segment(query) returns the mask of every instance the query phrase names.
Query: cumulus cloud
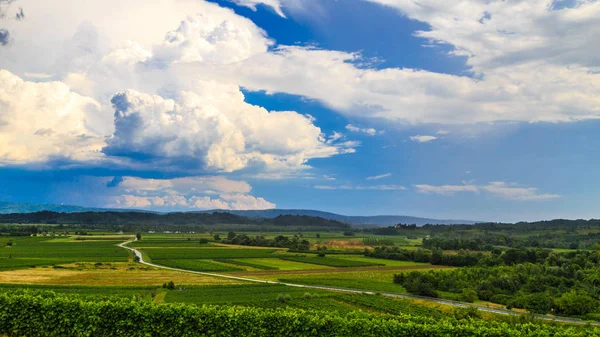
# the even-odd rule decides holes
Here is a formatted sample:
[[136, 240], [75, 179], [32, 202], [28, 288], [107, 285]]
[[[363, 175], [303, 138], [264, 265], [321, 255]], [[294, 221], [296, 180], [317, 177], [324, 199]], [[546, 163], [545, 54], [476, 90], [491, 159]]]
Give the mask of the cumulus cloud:
[[85, 97], [72, 92], [68, 86], [61, 82], [50, 82], [40, 83], [25, 81], [6, 70], [0, 70], [0, 164], [20, 164], [66, 158], [83, 161], [97, 159], [104, 142], [103, 138], [92, 130], [88, 123], [90, 115], [98, 112], [100, 103], [89, 97]]
[[251, 186], [244, 181], [231, 180], [221, 176], [205, 176], [199, 177], [187, 177], [168, 179], [149, 179], [134, 177], [126, 177], [122, 178], [118, 186], [127, 192], [136, 191], [174, 191], [178, 193], [193, 193], [197, 192], [202, 193], [208, 191], [219, 193], [232, 194], [242, 194], [251, 192]]
[[184, 19], [176, 30], [168, 32], [163, 43], [153, 49], [154, 61], [162, 65], [168, 65], [174, 63], [205, 62], [217, 64], [226, 64], [244, 60], [254, 55], [266, 52], [272, 42], [266, 38], [266, 33], [259, 28], [250, 21], [239, 16], [231, 15], [226, 18], [202, 13]]
[[293, 170], [305, 168], [308, 159], [327, 157], [341, 153], [347, 153], [350, 148], [347, 143], [327, 143], [320, 129], [311, 123], [309, 118], [295, 112], [269, 112], [263, 108], [245, 103], [243, 95], [236, 86], [224, 85], [213, 82], [198, 83], [196, 92], [180, 92], [177, 101], [130, 90], [113, 97], [112, 101], [115, 108], [115, 133], [108, 141], [104, 153], [114, 156], [135, 157], [147, 157], [159, 159], [172, 159], [186, 163], [191, 162], [210, 171], [221, 171], [230, 172], [249, 167], [261, 167], [267, 170]]
[[250, 195], [251, 186], [243, 181], [237, 181], [218, 176], [209, 176], [207, 177], [188, 177], [169, 179], [148, 179], [133, 177], [124, 177], [115, 187], [115, 195], [110, 198], [110, 207], [129, 208], [146, 208], [161, 209], [161, 208], [182, 210], [199, 209], [230, 209], [234, 210], [255, 209], [273, 209], [276, 205], [267, 201], [263, 198]]
[[389, 177], [393, 174], [390, 173], [386, 173], [384, 174], [373, 176], [367, 177], [366, 180], [377, 180]]
[[342, 185], [317, 185], [313, 188], [323, 190], [374, 190], [385, 191], [402, 190], [406, 190], [405, 186], [397, 185], [380, 185], [364, 186]]
[[411, 136], [410, 138], [411, 140], [416, 142], [423, 143], [429, 142], [437, 139], [437, 137], [428, 135], [418, 135], [414, 136]]
[[414, 185], [415, 189], [420, 193], [428, 194], [432, 193], [441, 195], [452, 196], [458, 193], [468, 192], [473, 193], [486, 192], [494, 196], [509, 200], [522, 201], [539, 201], [560, 198], [560, 195], [554, 194], [547, 194], [539, 193], [538, 189], [534, 187], [519, 187], [516, 183], [496, 182], [491, 182], [486, 185], [480, 185], [480, 186], [471, 184], [457, 185], [444, 185], [440, 186], [430, 185]]

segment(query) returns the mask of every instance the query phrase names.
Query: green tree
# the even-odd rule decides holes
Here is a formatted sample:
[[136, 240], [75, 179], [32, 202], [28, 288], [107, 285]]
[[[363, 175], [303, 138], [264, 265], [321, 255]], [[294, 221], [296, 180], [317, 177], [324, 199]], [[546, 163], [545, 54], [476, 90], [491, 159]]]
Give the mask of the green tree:
[[136, 240], [138, 240], [138, 241], [142, 239], [142, 236], [140, 232], [136, 233]]
[[574, 316], [575, 315], [584, 315], [593, 311], [597, 307], [598, 303], [595, 299], [588, 295], [583, 293], [580, 293], [574, 290], [569, 291], [571, 292], [564, 293], [561, 297], [556, 300], [557, 311], [562, 314]]

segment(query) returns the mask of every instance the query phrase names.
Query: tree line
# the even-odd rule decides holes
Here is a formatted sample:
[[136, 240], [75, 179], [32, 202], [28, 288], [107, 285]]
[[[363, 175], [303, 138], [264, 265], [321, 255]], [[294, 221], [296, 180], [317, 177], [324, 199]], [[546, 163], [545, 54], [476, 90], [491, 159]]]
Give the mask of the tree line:
[[[583, 251], [564, 253], [551, 252], [547, 250], [525, 249], [519, 250], [513, 249], [505, 252], [495, 258], [493, 254], [481, 260], [479, 264], [469, 268], [461, 268], [448, 271], [420, 272], [413, 272], [406, 274], [395, 274], [394, 283], [401, 284], [410, 293], [426, 296], [451, 298], [461, 300], [473, 301], [479, 299], [512, 307], [523, 308], [536, 313], [551, 313], [569, 316], [580, 316], [596, 320], [600, 318], [600, 252]], [[486, 265], [491, 261], [502, 262], [498, 264]]]

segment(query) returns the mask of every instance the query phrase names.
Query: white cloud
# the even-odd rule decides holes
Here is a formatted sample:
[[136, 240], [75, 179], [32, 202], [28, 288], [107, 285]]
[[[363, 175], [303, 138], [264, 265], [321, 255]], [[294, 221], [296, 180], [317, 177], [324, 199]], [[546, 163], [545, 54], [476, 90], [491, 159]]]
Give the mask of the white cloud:
[[134, 177], [126, 177], [120, 182], [119, 187], [128, 191], [151, 191], [172, 190], [179, 193], [198, 192], [202, 192], [211, 191], [212, 193], [241, 194], [251, 192], [251, 187], [248, 183], [241, 181], [231, 180], [221, 176], [197, 176], [195, 177], [186, 177], [170, 179], [149, 179]]
[[331, 142], [327, 144], [318, 127], [314, 126], [306, 116], [291, 111], [277, 112], [269, 112], [262, 108], [245, 103], [243, 95], [236, 86], [224, 85], [213, 82], [197, 82], [196, 92], [179, 92], [177, 101], [130, 90], [115, 96], [112, 100], [117, 112], [115, 116], [115, 133], [108, 141], [105, 153], [115, 156], [128, 156], [132, 154], [143, 154], [167, 160], [181, 161], [188, 165], [204, 167], [206, 170], [231, 172], [249, 167], [260, 167], [268, 171], [305, 169], [308, 159], [326, 157], [351, 151], [354, 143], [339, 143]]
[[[482, 0], [461, 1], [458, 7], [438, 0], [381, 0], [377, 2], [397, 8], [409, 17], [430, 24], [431, 30], [417, 34], [436, 43], [448, 43], [456, 48], [455, 53], [466, 56], [478, 77], [472, 78], [411, 69], [370, 69], [356, 64], [365, 61], [359, 54], [295, 46], [279, 46], [273, 49], [266, 33], [249, 20], [212, 3], [188, 0], [166, 0], [155, 6], [145, 6], [142, 0], [121, 1], [116, 12], [116, 0], [82, 2], [70, 0], [49, 4], [23, 0], [23, 6], [30, 8], [28, 19], [16, 25], [7, 22], [16, 42], [3, 50], [0, 68], [14, 69], [13, 74], [44, 74], [63, 81], [47, 85], [27, 82], [16, 90], [32, 87], [67, 92], [62, 100], [44, 100], [42, 92], [34, 101], [12, 100], [13, 94], [4, 96], [3, 128], [10, 124], [10, 149], [3, 148], [3, 162], [44, 161], [55, 155], [82, 160], [99, 155], [104, 137], [111, 136], [106, 153], [123, 157], [128, 149], [131, 155], [159, 157], [157, 163], [169, 169], [176, 160], [198, 169], [225, 171], [262, 167], [263, 171], [300, 170], [308, 167], [307, 160], [354, 152], [358, 142], [340, 141], [336, 134], [327, 139], [310, 119], [293, 112], [268, 113], [264, 109], [245, 103], [239, 88], [296, 94], [319, 100], [344, 114], [417, 123], [469, 123], [505, 120], [526, 121], [566, 121], [600, 117], [600, 78], [596, 56], [600, 3], [580, 2], [575, 8], [549, 11], [550, 1], [489, 2]], [[126, 110], [118, 115], [115, 128], [110, 101], [114, 94], [126, 90], [125, 95], [140, 104], [140, 111]], [[66, 111], [78, 105], [80, 113], [54, 124], [26, 111]], [[253, 6], [261, 2], [276, 9], [304, 6], [293, 1], [243, 1], [238, 4]], [[33, 132], [14, 112], [22, 108], [37, 127]], [[40, 137], [59, 137], [43, 143], [19, 136], [33, 133]], [[372, 135], [377, 130], [349, 125], [350, 129]]]
[[269, 209], [277, 206], [261, 197], [256, 197], [248, 194], [251, 190], [251, 186], [243, 181], [230, 180], [223, 177], [214, 176], [212, 177], [189, 177], [170, 179], [148, 179], [133, 177], [124, 177], [120, 183], [114, 189], [113, 195], [110, 199], [109, 207], [128, 208], [149, 208], [158, 209], [162, 208], [183, 210], [198, 209], [230, 209], [234, 210], [253, 209]]
[[244, 6], [250, 8], [255, 11], [257, 10], [256, 6], [260, 4], [271, 7], [278, 15], [284, 18], [286, 17], [282, 10], [280, 1], [278, 0], [230, 0], [240, 6]]
[[428, 135], [415, 135], [417, 136], [412, 136], [409, 138], [413, 141], [423, 143], [429, 142], [434, 140], [438, 139], [437, 137]]
[[382, 185], [364, 186], [342, 185], [332, 186], [334, 185], [317, 185], [313, 188], [323, 190], [374, 190], [385, 191], [402, 190], [406, 190], [405, 186], [397, 185]]
[[250, 21], [234, 15], [230, 15], [225, 18], [221, 16], [214, 16], [209, 14], [199, 13], [183, 20], [177, 30], [168, 32], [163, 43], [154, 47], [153, 52], [154, 58], [153, 62], [167, 66], [173, 63], [205, 62], [215, 64], [224, 64], [238, 62], [257, 54], [265, 53], [272, 42], [267, 39], [264, 32]]
[[34, 162], [41, 162], [53, 159], [68, 158], [76, 160], [92, 160], [98, 158], [104, 141], [102, 137], [91, 129], [89, 123], [89, 115], [97, 113], [99, 109], [99, 103], [90, 97], [85, 97], [72, 92], [68, 86], [60, 82], [52, 82], [38, 83], [26, 81], [8, 71], [0, 69], [0, 164], [20, 164]]
[[531, 187], [520, 187], [516, 184], [511, 184], [503, 182], [491, 182], [486, 185], [477, 186], [467, 182], [463, 185], [444, 185], [440, 186], [430, 185], [413, 185], [419, 193], [429, 194], [431, 193], [449, 196], [464, 192], [477, 193], [481, 191], [487, 192], [494, 196], [509, 200], [524, 201], [547, 200], [560, 198], [560, 195], [554, 194], [545, 194], [539, 193], [537, 188]]
[[379, 131], [379, 133], [376, 129], [372, 128], [360, 128], [355, 126], [351, 124], [347, 124], [349, 125], [346, 125], [346, 129], [352, 132], [364, 133], [368, 135], [372, 136], [383, 133], [383, 131]]
[[389, 177], [393, 174], [389, 173], [387, 173], [383, 174], [374, 176], [367, 177], [366, 180], [377, 180], [382, 179], [388, 177]]
[[[466, 57], [476, 76], [472, 78], [411, 69], [390, 68], [378, 70], [355, 65], [365, 61], [359, 54], [294, 46], [281, 46], [269, 51], [270, 41], [262, 30], [250, 21], [212, 3], [188, 0], [165, 0], [153, 6], [145, 6], [142, 0], [119, 2], [115, 0], [85, 2], [70, 0], [49, 4], [23, 0], [23, 6], [30, 8], [28, 19], [10, 27], [16, 42], [3, 50], [7, 56], [0, 59], [0, 68], [12, 69], [14, 73], [48, 73], [63, 79], [69, 73], [85, 73], [95, 94], [91, 96], [103, 105], [105, 128], [110, 131], [109, 95], [129, 88], [165, 97], [164, 92], [184, 90], [194, 91], [194, 80], [200, 78], [272, 93], [283, 92], [316, 99], [345, 114], [367, 118], [380, 118], [402, 122], [455, 124], [502, 121], [569, 121], [600, 117], [600, 84], [598, 50], [600, 3], [583, 1], [572, 9], [550, 10], [552, 0], [508, 1], [461, 0], [457, 6], [438, 0], [371, 0], [397, 9], [410, 18], [430, 24], [432, 30], [416, 33], [433, 44], [452, 44], [455, 53]], [[253, 7], [260, 3], [273, 7], [277, 11], [317, 5], [315, 1], [236, 0], [238, 4]], [[123, 64], [148, 58], [148, 50], [154, 55], [146, 65], [162, 65], [162, 69], [152, 69], [136, 64]], [[115, 59], [122, 60], [119, 67], [107, 65]], [[126, 41], [132, 41], [140, 48], [128, 46]], [[105, 58], [106, 64], [98, 65]], [[186, 18], [191, 13], [200, 13]]]
[[438, 186], [422, 184], [413, 186], [417, 189], [417, 192], [426, 194], [435, 193], [433, 194], [447, 195], [451, 196], [457, 194], [455, 193], [470, 192], [476, 193], [480, 190], [477, 186], [471, 185], [446, 185]]
[[540, 194], [537, 188], [529, 187], [526, 188], [513, 186], [512, 184], [508, 184], [504, 182], [492, 182], [487, 185], [480, 187], [484, 190], [494, 195], [505, 199], [514, 200], [530, 201], [531, 200], [548, 200], [553, 199], [560, 198], [560, 195], [554, 194]]

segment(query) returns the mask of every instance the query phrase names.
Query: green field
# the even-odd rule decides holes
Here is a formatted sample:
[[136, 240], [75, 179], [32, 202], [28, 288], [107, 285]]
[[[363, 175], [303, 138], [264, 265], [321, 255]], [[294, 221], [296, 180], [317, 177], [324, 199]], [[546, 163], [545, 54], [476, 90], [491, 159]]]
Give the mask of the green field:
[[328, 256], [324, 257], [314, 256], [286, 256], [280, 258], [284, 260], [305, 263], [340, 268], [358, 267], [377, 266], [383, 266], [384, 264], [377, 263], [369, 261], [356, 261], [348, 259], [333, 258]]
[[187, 270], [197, 271], [204, 272], [222, 272], [241, 271], [245, 270], [245, 269], [210, 260], [183, 259], [168, 259], [166, 260], [158, 260], [157, 262], [164, 266]]
[[14, 238], [0, 238], [0, 270], [5, 270], [31, 267], [36, 266], [53, 265], [61, 263], [82, 262], [123, 262], [127, 261], [129, 257], [129, 253], [116, 245], [123, 241], [107, 240], [94, 241], [76, 240], [70, 240], [66, 238], [55, 239], [48, 237], [20, 237]]
[[271, 249], [239, 248], [232, 248], [224, 247], [218, 248], [210, 247], [208, 248], [146, 248], [142, 249], [153, 261], [175, 259], [221, 259], [252, 258], [261, 258], [272, 257], [275, 250]]
[[173, 240], [165, 239], [143, 239], [145, 240], [131, 242], [128, 246], [137, 248], [150, 247], [173, 247], [182, 248], [187, 247], [191, 248], [200, 247], [207, 247], [212, 246], [212, 243], [200, 243], [198, 239], [171, 239]]
[[257, 266], [262, 266], [275, 270], [303, 270], [326, 269], [330, 269], [329, 267], [322, 265], [313, 264], [298, 262], [276, 258], [250, 258], [248, 259], [239, 259], [234, 261], [239, 261], [245, 263], [251, 263]]

